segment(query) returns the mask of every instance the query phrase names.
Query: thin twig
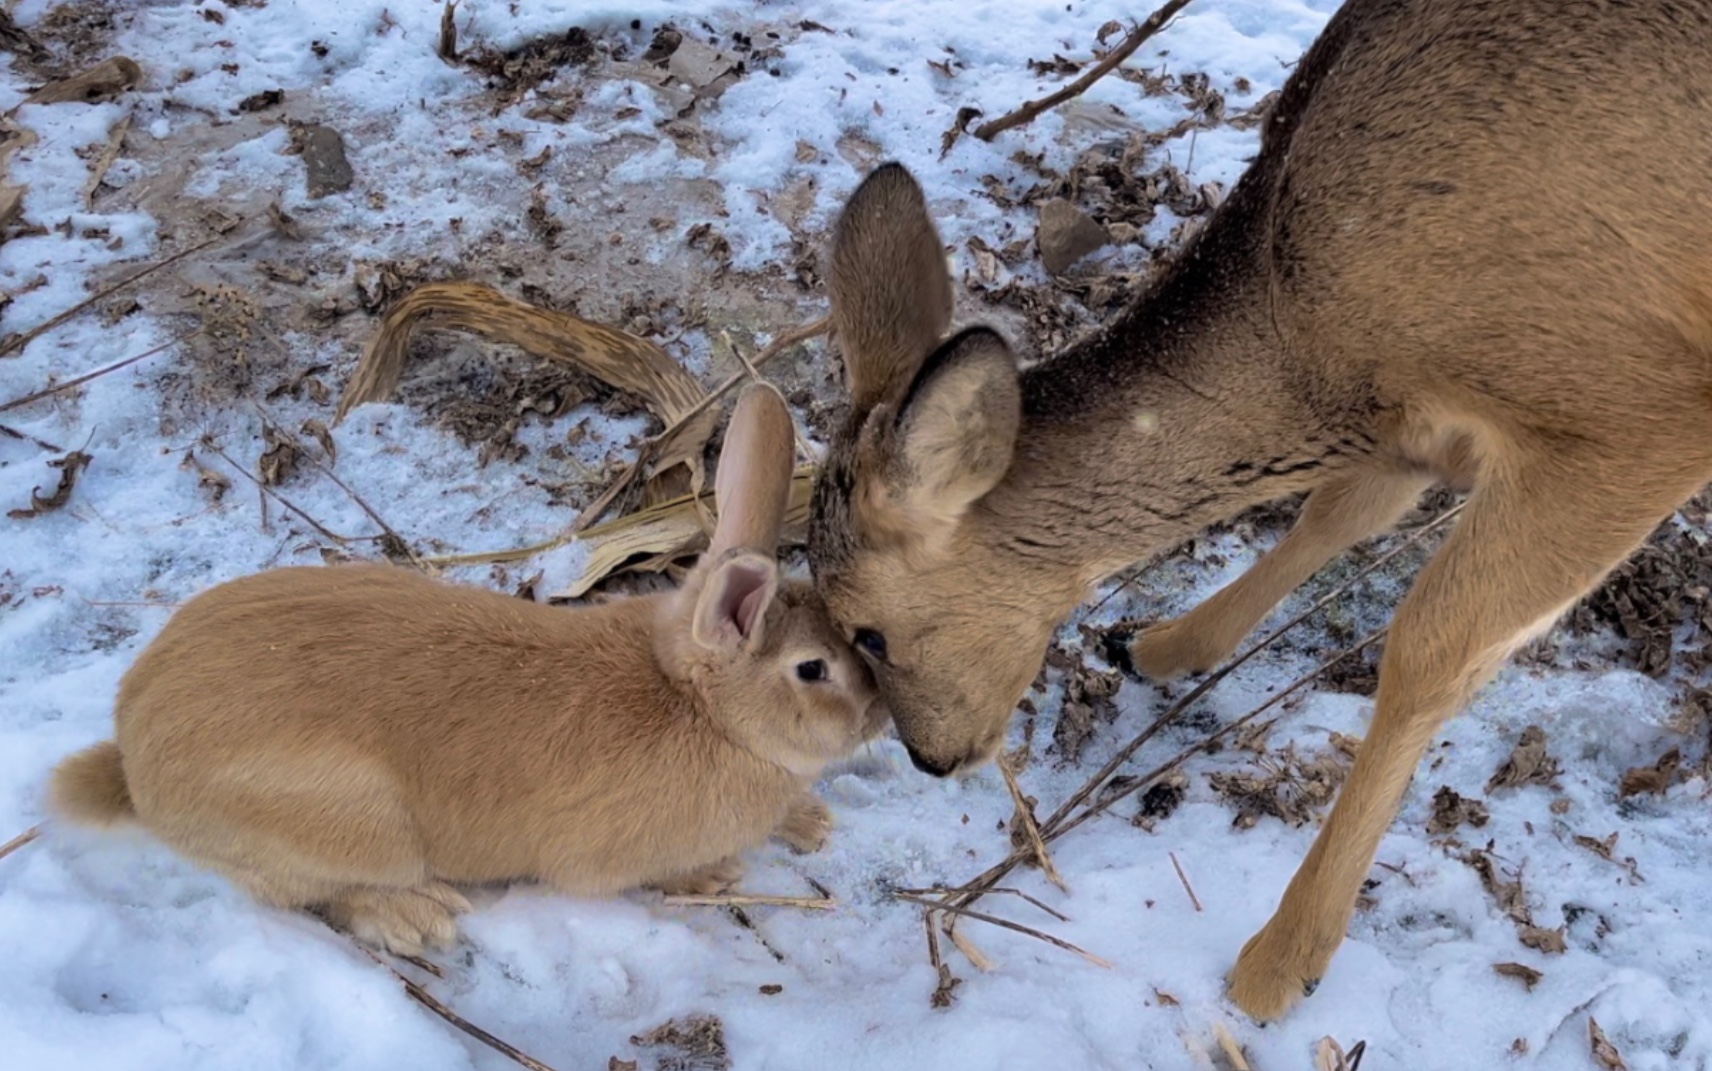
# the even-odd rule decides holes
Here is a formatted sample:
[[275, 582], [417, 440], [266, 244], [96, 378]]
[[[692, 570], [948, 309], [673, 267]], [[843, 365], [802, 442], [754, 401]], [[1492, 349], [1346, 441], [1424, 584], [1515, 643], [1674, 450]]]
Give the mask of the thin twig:
[[989, 142], [998, 134], [1029, 122], [1046, 111], [1084, 92], [1099, 79], [1117, 67], [1158, 31], [1191, 0], [1169, 0], [1137, 27], [1094, 66], [1073, 82], [1044, 98], [1028, 102], [1012, 112], [983, 124], [974, 131], [975, 137]]
[[579, 514], [567, 531], [560, 536], [557, 545], [562, 545], [596, 521], [619, 495], [633, 483], [656, 451], [685, 425], [731, 390], [749, 378], [751, 372], [787, 349], [826, 332], [831, 326], [830, 317], [824, 317], [784, 333], [770, 343], [751, 361], [745, 362], [745, 370], [732, 375], [684, 412], [658, 435], [644, 442], [636, 457], [607, 490]]
[[44, 826], [39, 823], [0, 846], [0, 860], [10, 854], [35, 840], [42, 834]]
[[358, 537], [342, 536], [333, 532], [253, 475], [218, 445], [206, 440], [205, 445], [221, 457], [242, 476], [257, 486], [261, 493], [273, 499], [308, 523], [325, 537], [341, 544], [346, 544], [358, 541]]
[[123, 359], [48, 388], [44, 388], [28, 395], [0, 404], [0, 412], [4, 412], [74, 388], [95, 379], [134, 364], [193, 338], [202, 333], [203, 327], [193, 330], [141, 353]]
[[1196, 912], [1201, 913], [1204, 909], [1174, 851], [1167, 852], [1174, 868]]
[[953, 915], [984, 922], [1030, 936], [1082, 957], [1097, 966], [1112, 970], [1112, 963], [1069, 942], [1038, 930], [1011, 921], [944, 902], [900, 892], [893, 892], [896, 898], [921, 905]]
[[410, 955], [398, 955], [399, 959], [442, 980], [446, 979], [446, 972], [438, 965], [421, 957]]
[[65, 453], [64, 448], [43, 440], [5, 424], [0, 424], [0, 434], [16, 440], [29, 442], [37, 447], [52, 453]]
[[455, 1027], [531, 1071], [555, 1071], [551, 1067], [466, 1020], [365, 946], [358, 944], [359, 948], [372, 960], [385, 969], [402, 983], [408, 995]]
[[102, 290], [41, 325], [0, 344], [0, 357], [4, 357], [26, 346], [36, 338], [66, 322], [96, 303], [155, 272], [159, 271], [220, 241], [225, 235], [216, 235], [199, 243], [141, 270]]
[[1245, 715], [1221, 727], [1201, 741], [1183, 750], [1133, 783], [1103, 797], [1073, 818], [1066, 821], [1058, 828], [1042, 834], [1049, 843], [1091, 818], [1103, 813], [1116, 803], [1147, 787], [1194, 755], [1251, 723], [1268, 711], [1315, 680], [1327, 670], [1344, 659], [1360, 652], [1383, 638], [1387, 630], [1380, 628], [1316, 666]]
[[818, 896], [810, 897], [752, 894], [684, 894], [664, 896], [663, 902], [670, 906], [764, 906], [791, 907], [818, 910], [828, 910], [838, 907], [835, 898]]
[[997, 764], [1014, 803], [1016, 819], [1034, 855], [1036, 861], [1050, 881], [1064, 892], [1069, 893], [1069, 887], [1058, 871], [1044, 842], [1028, 798], [1023, 794], [1010, 763], [1006, 757], [1000, 755]]
[[[1384, 636], [1386, 630], [1381, 628], [1323, 662], [1268, 699], [1265, 703], [1182, 750], [1155, 768], [1135, 778], [1122, 789], [1100, 797], [1083, 811], [1053, 827], [1049, 824], [1043, 831], [1043, 837], [1049, 844], [1117, 803], [1150, 786], [1198, 752], [1251, 723], [1261, 715], [1320, 676], [1324, 671], [1343, 659], [1360, 652]], [[955, 890], [949, 901], [959, 906], [971, 903], [990, 892], [995, 883], [1028, 860], [1027, 852], [1014, 851], [1010, 856]]]
[[364, 498], [348, 485], [327, 465], [304, 448], [300, 439], [276, 420], [270, 417], [260, 405], [256, 405], [258, 416], [264, 421], [264, 426], [271, 425], [278, 434], [287, 438], [303, 457], [347, 495], [382, 531], [390, 541], [390, 545], [401, 551], [411, 563], [419, 569], [427, 571], [427, 567], [411, 546]]
[[1460, 513], [1464, 505], [1458, 504], [1442, 513], [1410, 534], [1403, 542], [1377, 558], [1292, 618], [1259, 640], [1247, 650], [1216, 670], [1122, 748], [1044, 823], [1043, 828], [1050, 833], [1074, 809], [1101, 787], [1136, 751], [1161, 730], [1173, 723], [1193, 704], [1233, 671], [1269, 647], [1284, 635], [1340, 597], [1358, 583], [1421, 541], [1429, 534]]

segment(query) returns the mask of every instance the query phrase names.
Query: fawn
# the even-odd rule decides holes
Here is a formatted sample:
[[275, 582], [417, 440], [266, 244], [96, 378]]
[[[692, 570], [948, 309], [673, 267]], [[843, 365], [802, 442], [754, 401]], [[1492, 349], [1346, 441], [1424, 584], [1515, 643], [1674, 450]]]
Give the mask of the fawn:
[[1270, 921], [1243, 948], [1230, 979], [1232, 1000], [1257, 1019], [1279, 1017], [1316, 984], [1338, 948], [1381, 838], [1432, 737], [1519, 646], [1543, 632], [1712, 476], [1712, 4], [1671, 0], [1629, 5], [1578, 0], [1346, 0], [1290, 76], [1265, 124], [1260, 151], [1226, 201], [1133, 305], [1065, 352], [1022, 370], [1001, 336], [978, 326], [951, 333], [952, 292], [942, 245], [915, 179], [896, 163], [875, 169], [850, 196], [835, 227], [828, 287], [852, 405], [814, 489], [810, 565], [834, 621], [868, 660], [917, 767], [944, 776], [991, 760], [1059, 622], [1104, 578], [1258, 502], [1310, 492], [1293, 530], [1242, 577], [1181, 618], [1142, 630], [1128, 652], [1151, 678], [1213, 668], [1291, 591], [1351, 544], [1391, 526], [1436, 482], [1471, 491], [1463, 515], [1393, 615], [1370, 731], [1337, 802]]

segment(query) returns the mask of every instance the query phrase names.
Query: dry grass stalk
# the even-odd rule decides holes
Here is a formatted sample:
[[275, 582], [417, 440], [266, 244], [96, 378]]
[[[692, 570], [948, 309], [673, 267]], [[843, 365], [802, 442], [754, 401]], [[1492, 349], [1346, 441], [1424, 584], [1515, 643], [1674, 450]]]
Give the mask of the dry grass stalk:
[[838, 906], [837, 900], [828, 896], [794, 896], [751, 894], [685, 894], [664, 896], [663, 902], [670, 906], [766, 906], [799, 908], [813, 910], [831, 910]]
[[358, 944], [359, 948], [372, 960], [393, 975], [404, 987], [408, 995], [453, 1026], [531, 1071], [555, 1071], [552, 1067], [538, 1060], [461, 1017], [449, 1007], [430, 994], [421, 986], [408, 978], [365, 946]]
[[1231, 1065], [1233, 1071], [1252, 1071], [1252, 1065], [1248, 1062], [1240, 1045], [1230, 1033], [1223, 1023], [1214, 1022], [1213, 1031], [1217, 1043]]
[[1015, 816], [1013, 820], [1013, 831], [1019, 829], [1026, 839], [1034, 858], [1049, 880], [1064, 892], [1069, 893], [1068, 886], [1055, 866], [1043, 839], [1034, 814], [1032, 802], [1023, 793], [1016, 779], [1016, 775], [1008, 758], [1002, 756], [996, 761], [1015, 806]]
[[[328, 464], [305, 451], [300, 451], [303, 456], [352, 500], [382, 531], [384, 541], [389, 552], [402, 556], [418, 569], [429, 571], [428, 566], [409, 543], [357, 492], [343, 481]], [[289, 435], [283, 428], [279, 428], [280, 434]]]
[[436, 52], [441, 59], [449, 63], [456, 63], [458, 57], [456, 16], [457, 0], [447, 0], [442, 9]]
[[719, 417], [699, 405], [707, 395], [697, 380], [659, 346], [637, 336], [560, 311], [542, 308], [510, 297], [490, 287], [468, 282], [425, 283], [404, 296], [390, 309], [367, 346], [339, 402], [333, 422], [341, 423], [355, 406], [388, 398], [395, 392], [407, 362], [409, 340], [419, 324], [468, 330], [495, 341], [516, 345], [532, 355], [587, 372], [614, 387], [640, 396], [669, 429], [655, 439], [651, 457], [659, 474], [682, 464], [690, 470], [693, 488], [701, 486], [703, 451]]
[[945, 925], [945, 933], [955, 947], [959, 949], [976, 969], [985, 973], [993, 971], [996, 967], [995, 962], [983, 952], [969, 939], [955, 927], [955, 918], [951, 918]]
[[[996, 887], [986, 890], [986, 895], [1010, 895], [1018, 897], [1060, 921], [1067, 922], [1071, 921], [1070, 917], [1030, 895], [1012, 887]], [[895, 888], [894, 892], [907, 894], [914, 897], [934, 897], [943, 898], [946, 894], [958, 891], [942, 887], [924, 889], [918, 888]]]
[[955, 990], [962, 980], [955, 976], [943, 959], [935, 915], [933, 909], [924, 909], [923, 918], [929, 952], [930, 964], [936, 972], [937, 984], [930, 998], [930, 1006], [937, 1008], [949, 1007], [955, 1000]]
[[[636, 458], [603, 494], [582, 512], [554, 546], [561, 545], [594, 523], [630, 485], [649, 462], [689, 421], [697, 419], [703, 412], [731, 390], [749, 378], [748, 368], [742, 372], [736, 373], [712, 390], [697, 404], [653, 438], [643, 444]], [[781, 334], [766, 346], [748, 365], [757, 368], [789, 348], [825, 333], [830, 329], [830, 317], [824, 317]]]
[[1358, 1071], [1365, 1052], [1365, 1041], [1359, 1041], [1346, 1053], [1334, 1038], [1327, 1036], [1321, 1039], [1316, 1048], [1314, 1071]]
[[[523, 547], [434, 557], [425, 560], [437, 565], [459, 565], [514, 562], [563, 546], [578, 537], [611, 530], [609, 526], [592, 527], [614, 501], [627, 490], [652, 459], [659, 447], [732, 389], [749, 378], [749, 368], [757, 368], [786, 350], [825, 333], [830, 327], [830, 318], [822, 318], [779, 335], [754, 358], [746, 363], [745, 371], [733, 375], [716, 387], [657, 436], [643, 443], [636, 457], [605, 491], [583, 510], [565, 532], [551, 540]], [[807, 492], [793, 483], [791, 512], [787, 516], [786, 541], [793, 538], [790, 526], [806, 523]], [[681, 499], [658, 503], [643, 512], [656, 517], [649, 510], [674, 511], [686, 507], [699, 518], [701, 511], [688, 495]], [[662, 533], [657, 541], [665, 544], [664, 549], [656, 551], [642, 549], [637, 553], [665, 554], [678, 544], [668, 542]], [[812, 487], [812, 468], [798, 469], [796, 480], [806, 479]], [[800, 493], [803, 503], [801, 519], [797, 520], [796, 505]], [[580, 581], [572, 587], [587, 591]], [[591, 586], [599, 576], [587, 581]]]
[[973, 135], [984, 141], [990, 141], [999, 133], [1030, 122], [1039, 115], [1083, 93], [1099, 79], [1117, 67], [1176, 15], [1191, 0], [1169, 0], [1165, 4], [1134, 29], [1098, 63], [1070, 84], [1044, 98], [1027, 102], [1016, 110], [976, 128]]
[[[897, 898], [952, 915], [984, 922], [1030, 936], [1080, 956], [1089, 962], [1106, 969], [1112, 969], [1112, 963], [1069, 942], [1038, 930], [1005, 919], [953, 905], [929, 897], [894, 891], [893, 895]], [[958, 937], [954, 928], [949, 928], [948, 932], [955, 943]], [[987, 965], [975, 964], [983, 970], [990, 969], [990, 960]]]
[[[423, 560], [432, 565], [443, 566], [518, 561], [577, 540], [592, 548], [587, 562], [566, 590], [550, 596], [555, 599], [580, 597], [602, 579], [644, 554], [649, 560], [631, 568], [647, 568], [650, 562], [662, 563], [689, 556], [705, 546], [706, 532], [697, 503], [712, 502], [711, 490], [685, 495], [593, 527], [573, 537], [560, 536], [542, 543], [500, 551], [430, 556]], [[806, 523], [815, 470], [801, 466], [793, 476], [782, 541], [786, 545], [800, 543]]]
[[312, 526], [317, 532], [336, 543], [343, 545], [358, 541], [358, 537], [343, 536], [331, 531], [309, 514], [282, 496], [273, 488], [268, 486], [242, 466], [219, 446], [211, 441], [205, 440], [204, 445], [226, 461], [229, 466], [257, 487], [262, 495], [270, 497]]
[[[1082, 811], [1055, 824], [1050, 821], [1043, 829], [1043, 839], [1050, 843], [1121, 801], [1149, 787], [1161, 778], [1174, 771], [1195, 754], [1252, 723], [1272, 708], [1309, 684], [1336, 663], [1363, 650], [1383, 637], [1386, 630], [1382, 628], [1335, 654], [1272, 696], [1258, 707], [1215, 731], [1202, 740], [1184, 749], [1155, 768], [1131, 780], [1120, 789], [1106, 793]], [[1028, 859], [1025, 853], [1014, 850], [1009, 857], [951, 892], [947, 899], [948, 906], [962, 907], [990, 893], [999, 881]]]
[[92, 167], [83, 189], [82, 194], [86, 209], [92, 210], [96, 194], [103, 180], [120, 153], [123, 140], [131, 125], [132, 116], [127, 114], [112, 128], [105, 148]]
[[42, 399], [68, 391], [96, 379], [134, 364], [187, 341], [201, 334], [203, 329], [198, 328], [141, 353], [125, 358], [58, 384], [0, 404], [0, 413], [21, 407]]
[[[100, 301], [104, 300], [120, 290], [154, 273], [172, 265], [220, 241], [225, 235], [216, 235], [136, 272], [117, 283], [105, 288], [35, 328], [0, 342], [0, 357], [8, 356], [22, 349], [39, 336], [63, 324]], [[184, 341], [188, 335], [175, 341]]]
[[38, 824], [13, 838], [0, 847], [0, 860], [40, 837], [44, 829], [44, 825]]
[[1173, 851], [1168, 853], [1171, 862], [1196, 912], [1201, 913], [1204, 909], [1189, 880], [1183, 867]]
[[1057, 828], [1073, 810], [1102, 788], [1124, 763], [1157, 733], [1172, 724], [1191, 706], [1233, 671], [1272, 645], [1287, 633], [1330, 604], [1367, 577], [1419, 543], [1461, 512], [1463, 505], [1459, 504], [1440, 514], [1408, 535], [1402, 542], [1376, 559], [1211, 674], [1122, 748], [1049, 818], [1043, 827], [1049, 832]]

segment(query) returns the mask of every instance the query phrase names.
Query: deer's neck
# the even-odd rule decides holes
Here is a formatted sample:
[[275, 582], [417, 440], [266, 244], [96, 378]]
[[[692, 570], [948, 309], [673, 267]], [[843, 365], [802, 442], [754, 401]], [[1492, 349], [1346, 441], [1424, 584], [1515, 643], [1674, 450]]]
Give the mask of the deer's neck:
[[1260, 242], [1247, 243], [1242, 236], [1262, 231], [1230, 204], [1144, 299], [1094, 337], [1023, 373], [1024, 419], [1010, 473], [982, 503], [975, 521], [975, 538], [1017, 559], [1017, 565], [1057, 576], [1072, 606], [1097, 581], [1253, 505], [1316, 485], [1339, 458], [1364, 448], [1342, 420], [1328, 422], [1313, 401], [1315, 393], [1278, 338], [1267, 301], [1267, 276]]

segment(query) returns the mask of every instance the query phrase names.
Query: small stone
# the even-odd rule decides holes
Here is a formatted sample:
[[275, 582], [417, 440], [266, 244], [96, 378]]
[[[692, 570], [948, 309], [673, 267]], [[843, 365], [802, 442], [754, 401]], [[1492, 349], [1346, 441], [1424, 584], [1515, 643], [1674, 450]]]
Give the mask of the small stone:
[[1087, 214], [1064, 199], [1055, 198], [1042, 205], [1036, 235], [1036, 241], [1044, 267], [1054, 275], [1061, 274], [1083, 257], [1109, 243], [1109, 235], [1105, 229]]
[[348, 190], [354, 182], [354, 173], [347, 158], [342, 137], [335, 129], [322, 125], [306, 125], [299, 134], [302, 154], [307, 170], [307, 191], [309, 197], [316, 198]]

